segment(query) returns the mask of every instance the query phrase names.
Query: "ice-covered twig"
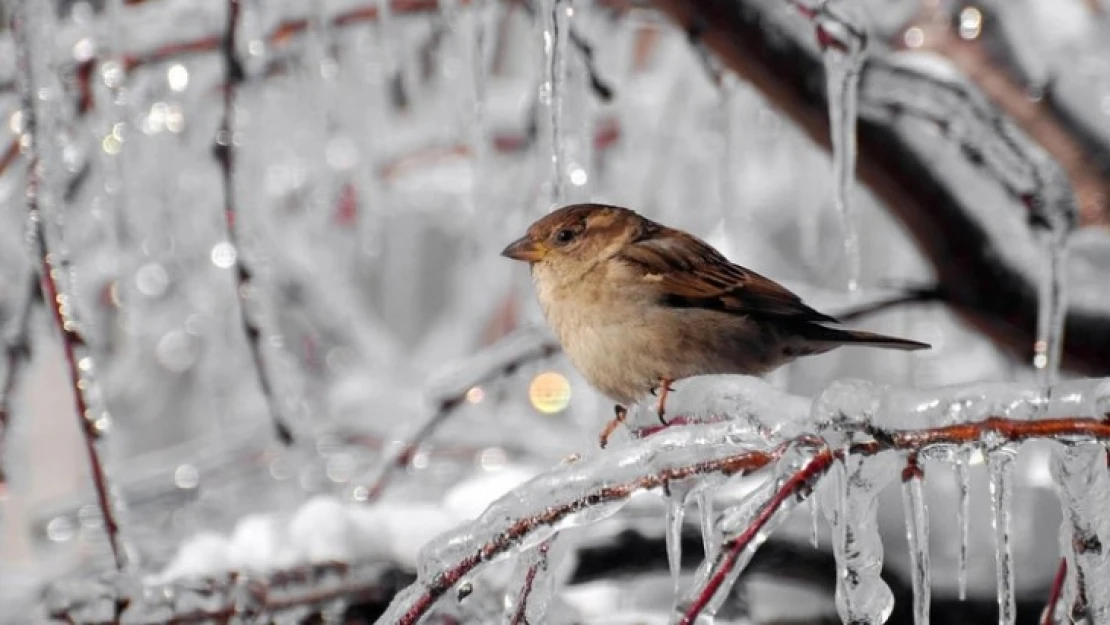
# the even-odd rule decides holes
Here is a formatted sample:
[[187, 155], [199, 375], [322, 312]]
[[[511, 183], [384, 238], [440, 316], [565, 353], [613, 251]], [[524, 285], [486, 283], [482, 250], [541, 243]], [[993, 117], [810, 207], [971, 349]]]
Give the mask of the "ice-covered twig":
[[1067, 576], [1067, 558], [1062, 558], [1055, 574], [1048, 599], [1041, 621], [1041, 625], [1053, 625], [1055, 622], [1055, 615]]
[[62, 211], [61, 200], [51, 182], [58, 180], [60, 159], [53, 146], [57, 133], [55, 100], [40, 96], [40, 90], [48, 90], [49, 62], [42, 59], [52, 40], [51, 7], [34, 3], [21, 3], [13, 19], [13, 29], [18, 43], [17, 50], [26, 138], [30, 140], [30, 159], [27, 175], [27, 208], [32, 247], [37, 255], [38, 269], [33, 274], [42, 278], [41, 292], [60, 333], [65, 362], [77, 415], [87, 454], [98, 504], [116, 569], [124, 572], [130, 565], [128, 551], [121, 533], [117, 508], [97, 444], [98, 439], [111, 423], [108, 413], [99, 406], [93, 411], [94, 362], [74, 314], [75, 301], [69, 285], [69, 269], [65, 256], [52, 247], [45, 221], [58, 219]]
[[5, 457], [3, 450], [11, 420], [13, 396], [20, 380], [20, 376], [31, 355], [30, 326], [34, 305], [42, 298], [38, 273], [33, 268], [28, 270], [28, 285], [16, 310], [14, 321], [5, 338], [3, 376], [0, 380], [0, 492], [6, 485]]
[[240, 0], [227, 0], [227, 13], [226, 30], [219, 46], [224, 60], [227, 83], [224, 88], [223, 105], [224, 109], [214, 147], [214, 152], [219, 163], [223, 182], [224, 196], [224, 212], [228, 242], [234, 251], [233, 278], [239, 303], [239, 316], [251, 356], [258, 384], [267, 405], [277, 438], [285, 445], [291, 445], [294, 441], [293, 433], [277, 394], [265, 356], [262, 323], [250, 310], [252, 298], [261, 309], [264, 297], [258, 293], [253, 274], [245, 259], [239, 233], [242, 226], [235, 200], [235, 123], [237, 87], [245, 80], [245, 71], [240, 60], [236, 42], [241, 10]]
[[429, 385], [429, 393], [435, 406], [434, 413], [412, 431], [399, 437], [401, 442], [385, 455], [364, 487], [364, 494], [358, 498], [372, 503], [378, 499], [395, 471], [408, 465], [418, 449], [465, 402], [468, 391], [476, 386], [513, 373], [528, 363], [550, 357], [560, 351], [560, 347], [549, 337], [533, 329], [522, 329], [473, 356], [450, 364], [435, 376]]
[[[513, 600], [508, 621], [509, 625], [527, 625], [535, 621], [529, 618], [529, 614], [534, 614], [537, 610], [530, 602], [534, 591], [540, 584], [550, 584], [550, 580], [543, 578], [551, 575], [549, 568], [551, 564], [549, 554], [552, 543], [557, 536], [553, 536], [542, 542], [532, 550], [523, 556], [527, 565], [520, 588]], [[540, 606], [539, 612], [545, 611], [546, 605]]]

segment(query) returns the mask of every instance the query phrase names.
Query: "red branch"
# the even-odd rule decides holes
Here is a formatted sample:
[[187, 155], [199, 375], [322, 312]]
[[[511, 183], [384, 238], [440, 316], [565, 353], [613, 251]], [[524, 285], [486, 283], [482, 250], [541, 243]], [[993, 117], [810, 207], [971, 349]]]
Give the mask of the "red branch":
[[527, 614], [527, 605], [529, 597], [534, 587], [536, 579], [541, 570], [546, 570], [549, 565], [549, 551], [553, 537], [546, 540], [536, 547], [537, 553], [534, 560], [527, 570], [510, 623], [510, 625], [528, 625]]
[[74, 304], [69, 294], [63, 294], [59, 284], [61, 274], [67, 270], [62, 259], [50, 249], [44, 221], [48, 216], [42, 214], [40, 203], [45, 168], [42, 159], [43, 146], [54, 137], [44, 137], [39, 126], [38, 110], [41, 106], [31, 94], [35, 92], [36, 73], [30, 56], [39, 52], [28, 30], [42, 26], [25, 24], [26, 14], [21, 11], [12, 23], [21, 51], [19, 55], [19, 71], [24, 84], [22, 89], [25, 132], [31, 137], [30, 160], [27, 172], [27, 201], [28, 219], [39, 266], [38, 270], [42, 283], [42, 294], [60, 332], [66, 367], [80, 429], [83, 437], [96, 496], [116, 569], [122, 571], [127, 567], [127, 558], [110, 489], [97, 444], [100, 433], [95, 416], [90, 414], [87, 394], [92, 381], [88, 373], [92, 368], [86, 344], [71, 313]]
[[1042, 625], [1052, 625], [1055, 621], [1054, 617], [1057, 605], [1062, 594], [1063, 587], [1066, 579], [1067, 567], [1067, 559], [1062, 557], [1054, 578], [1049, 597], [1042, 618]]

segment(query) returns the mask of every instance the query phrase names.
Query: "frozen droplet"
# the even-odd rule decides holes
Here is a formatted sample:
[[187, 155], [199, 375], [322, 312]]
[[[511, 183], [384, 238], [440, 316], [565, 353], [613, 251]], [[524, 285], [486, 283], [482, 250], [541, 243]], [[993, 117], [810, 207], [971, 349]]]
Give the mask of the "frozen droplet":
[[190, 464], [181, 464], [175, 469], [174, 476], [174, 483], [177, 488], [184, 489], [195, 489], [199, 484], [200, 477], [199, 472], [195, 466]]
[[55, 542], [66, 542], [74, 538], [76, 531], [73, 521], [70, 517], [64, 516], [59, 516], [50, 520], [47, 524], [45, 530], [48, 539]]
[[172, 330], [164, 335], [158, 342], [155, 351], [158, 361], [167, 369], [174, 372], [183, 372], [192, 367], [196, 360], [196, 349], [193, 337], [182, 330]]
[[136, 287], [140, 293], [148, 297], [154, 298], [162, 296], [165, 292], [169, 283], [169, 276], [165, 269], [161, 264], [155, 263], [149, 263], [139, 268], [135, 275]]
[[189, 73], [187, 68], [181, 64], [172, 64], [167, 71], [167, 79], [170, 89], [176, 92], [182, 92], [187, 88], [189, 81]]
[[225, 269], [232, 267], [235, 263], [237, 258], [237, 252], [234, 246], [229, 242], [224, 241], [217, 244], [211, 249], [211, 262], [217, 267]]

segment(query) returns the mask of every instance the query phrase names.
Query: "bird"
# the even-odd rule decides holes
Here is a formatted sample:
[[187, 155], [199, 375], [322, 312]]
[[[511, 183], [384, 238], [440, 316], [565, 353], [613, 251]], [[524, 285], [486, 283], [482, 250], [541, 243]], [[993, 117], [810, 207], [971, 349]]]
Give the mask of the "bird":
[[664, 425], [664, 400], [674, 381], [699, 375], [720, 374], [763, 375], [802, 356], [819, 354], [847, 345], [909, 350], [929, 349], [926, 343], [863, 331], [835, 328], [837, 320], [808, 306], [799, 296], [769, 278], [729, 261], [722, 253], [692, 234], [657, 223], [628, 208], [603, 204], [570, 204], [547, 214], [530, 225], [524, 235], [507, 246], [500, 255], [529, 264], [534, 289], [545, 318], [571, 362], [590, 385], [617, 403], [618, 420], [623, 420], [622, 410], [651, 394], [659, 397], [658, 414]]

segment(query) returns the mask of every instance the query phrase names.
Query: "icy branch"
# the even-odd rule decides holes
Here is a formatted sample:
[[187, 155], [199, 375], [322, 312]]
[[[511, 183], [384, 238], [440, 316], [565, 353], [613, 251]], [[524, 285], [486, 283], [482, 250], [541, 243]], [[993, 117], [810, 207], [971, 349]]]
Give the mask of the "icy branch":
[[[99, 405], [99, 391], [96, 387], [94, 361], [74, 313], [75, 299], [70, 288], [70, 272], [63, 248], [53, 248], [53, 236], [48, 236], [47, 221], [55, 225], [62, 219], [63, 207], [53, 185], [61, 172], [61, 159], [56, 143], [59, 99], [49, 80], [51, 68], [46, 52], [50, 47], [52, 7], [35, 3], [21, 3], [12, 22], [18, 42], [18, 59], [21, 92], [23, 96], [24, 126], [30, 149], [26, 197], [32, 244], [38, 263], [37, 275], [42, 281], [41, 293], [61, 335], [65, 363], [81, 433], [83, 437], [99, 509], [116, 569], [122, 571], [130, 568], [128, 549], [121, 533], [115, 496], [106, 473], [97, 443], [111, 422], [108, 412]], [[30, 289], [28, 295], [38, 293], [38, 289]]]
[[465, 401], [468, 391], [476, 386], [513, 373], [527, 363], [550, 357], [561, 350], [551, 338], [534, 329], [521, 329], [471, 357], [449, 364], [433, 378], [429, 385], [430, 399], [436, 407], [432, 415], [410, 432], [401, 433], [397, 438], [402, 442], [388, 451], [364, 487], [365, 492], [357, 498], [371, 502], [378, 500], [395, 471], [408, 465], [416, 452]]

